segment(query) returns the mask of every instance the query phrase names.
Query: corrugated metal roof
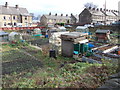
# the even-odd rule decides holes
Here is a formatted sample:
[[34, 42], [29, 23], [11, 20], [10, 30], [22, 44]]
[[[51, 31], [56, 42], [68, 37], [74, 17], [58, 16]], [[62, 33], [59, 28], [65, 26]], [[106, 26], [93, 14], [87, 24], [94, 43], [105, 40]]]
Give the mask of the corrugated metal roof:
[[43, 15], [48, 19], [63, 19], [61, 20], [66, 19], [71, 19], [70, 16], [60, 16], [56, 15], [58, 16], [52, 15]]
[[96, 33], [110, 33], [110, 30], [96, 30]]
[[20, 8], [12, 7], [7, 6], [9, 7], [7, 7], [0, 5], [0, 14], [7, 14], [20, 15], [20, 14], [23, 15], [30, 15], [27, 10], [28, 9], [24, 8], [18, 7]]

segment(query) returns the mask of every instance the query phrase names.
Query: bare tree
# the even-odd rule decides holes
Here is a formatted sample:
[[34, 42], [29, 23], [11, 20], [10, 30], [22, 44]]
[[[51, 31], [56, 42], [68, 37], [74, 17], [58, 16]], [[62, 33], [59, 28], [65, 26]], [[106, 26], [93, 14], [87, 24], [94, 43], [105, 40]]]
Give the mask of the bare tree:
[[97, 8], [99, 6], [94, 4], [91, 2], [87, 2], [89, 3], [85, 3], [84, 6], [84, 7], [89, 8], [89, 7], [93, 8]]

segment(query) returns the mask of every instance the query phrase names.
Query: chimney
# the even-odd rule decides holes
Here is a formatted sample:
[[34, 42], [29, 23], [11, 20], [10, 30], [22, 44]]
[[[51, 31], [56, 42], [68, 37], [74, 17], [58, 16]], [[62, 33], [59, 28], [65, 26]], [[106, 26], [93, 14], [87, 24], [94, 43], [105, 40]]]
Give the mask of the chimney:
[[69, 14], [66, 14], [66, 18], [68, 15]]
[[57, 13], [54, 15], [57, 16]]
[[95, 8], [91, 9], [94, 10], [95, 10]]
[[8, 7], [8, 2], [6, 2], [5, 5], [5, 7]]
[[95, 9], [98, 11], [99, 11], [99, 8]]
[[16, 9], [18, 9], [18, 5], [15, 5]]
[[51, 11], [49, 14], [50, 17], [51, 13]]
[[60, 15], [63, 16], [63, 14]]
[[91, 7], [87, 8], [90, 10], [91, 10]]
[[100, 8], [100, 11], [102, 11], [102, 8]]

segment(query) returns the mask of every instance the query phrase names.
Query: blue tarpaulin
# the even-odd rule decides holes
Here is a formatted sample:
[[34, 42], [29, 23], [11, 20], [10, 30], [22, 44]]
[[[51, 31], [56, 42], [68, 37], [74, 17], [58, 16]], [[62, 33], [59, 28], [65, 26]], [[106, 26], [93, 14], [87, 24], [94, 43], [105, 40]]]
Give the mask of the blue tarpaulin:
[[77, 51], [72, 52], [75, 54], [79, 54], [79, 52]]
[[88, 42], [88, 46], [91, 48], [95, 47], [94, 46], [93, 44], [89, 43]]

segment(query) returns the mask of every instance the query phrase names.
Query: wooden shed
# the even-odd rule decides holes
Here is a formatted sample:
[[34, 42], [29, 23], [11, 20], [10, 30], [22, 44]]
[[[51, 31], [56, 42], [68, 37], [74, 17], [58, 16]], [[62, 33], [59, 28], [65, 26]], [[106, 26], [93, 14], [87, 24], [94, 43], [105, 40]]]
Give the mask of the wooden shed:
[[110, 33], [110, 30], [96, 30], [96, 37], [98, 41], [106, 41], [110, 40], [110, 35], [109, 37]]

